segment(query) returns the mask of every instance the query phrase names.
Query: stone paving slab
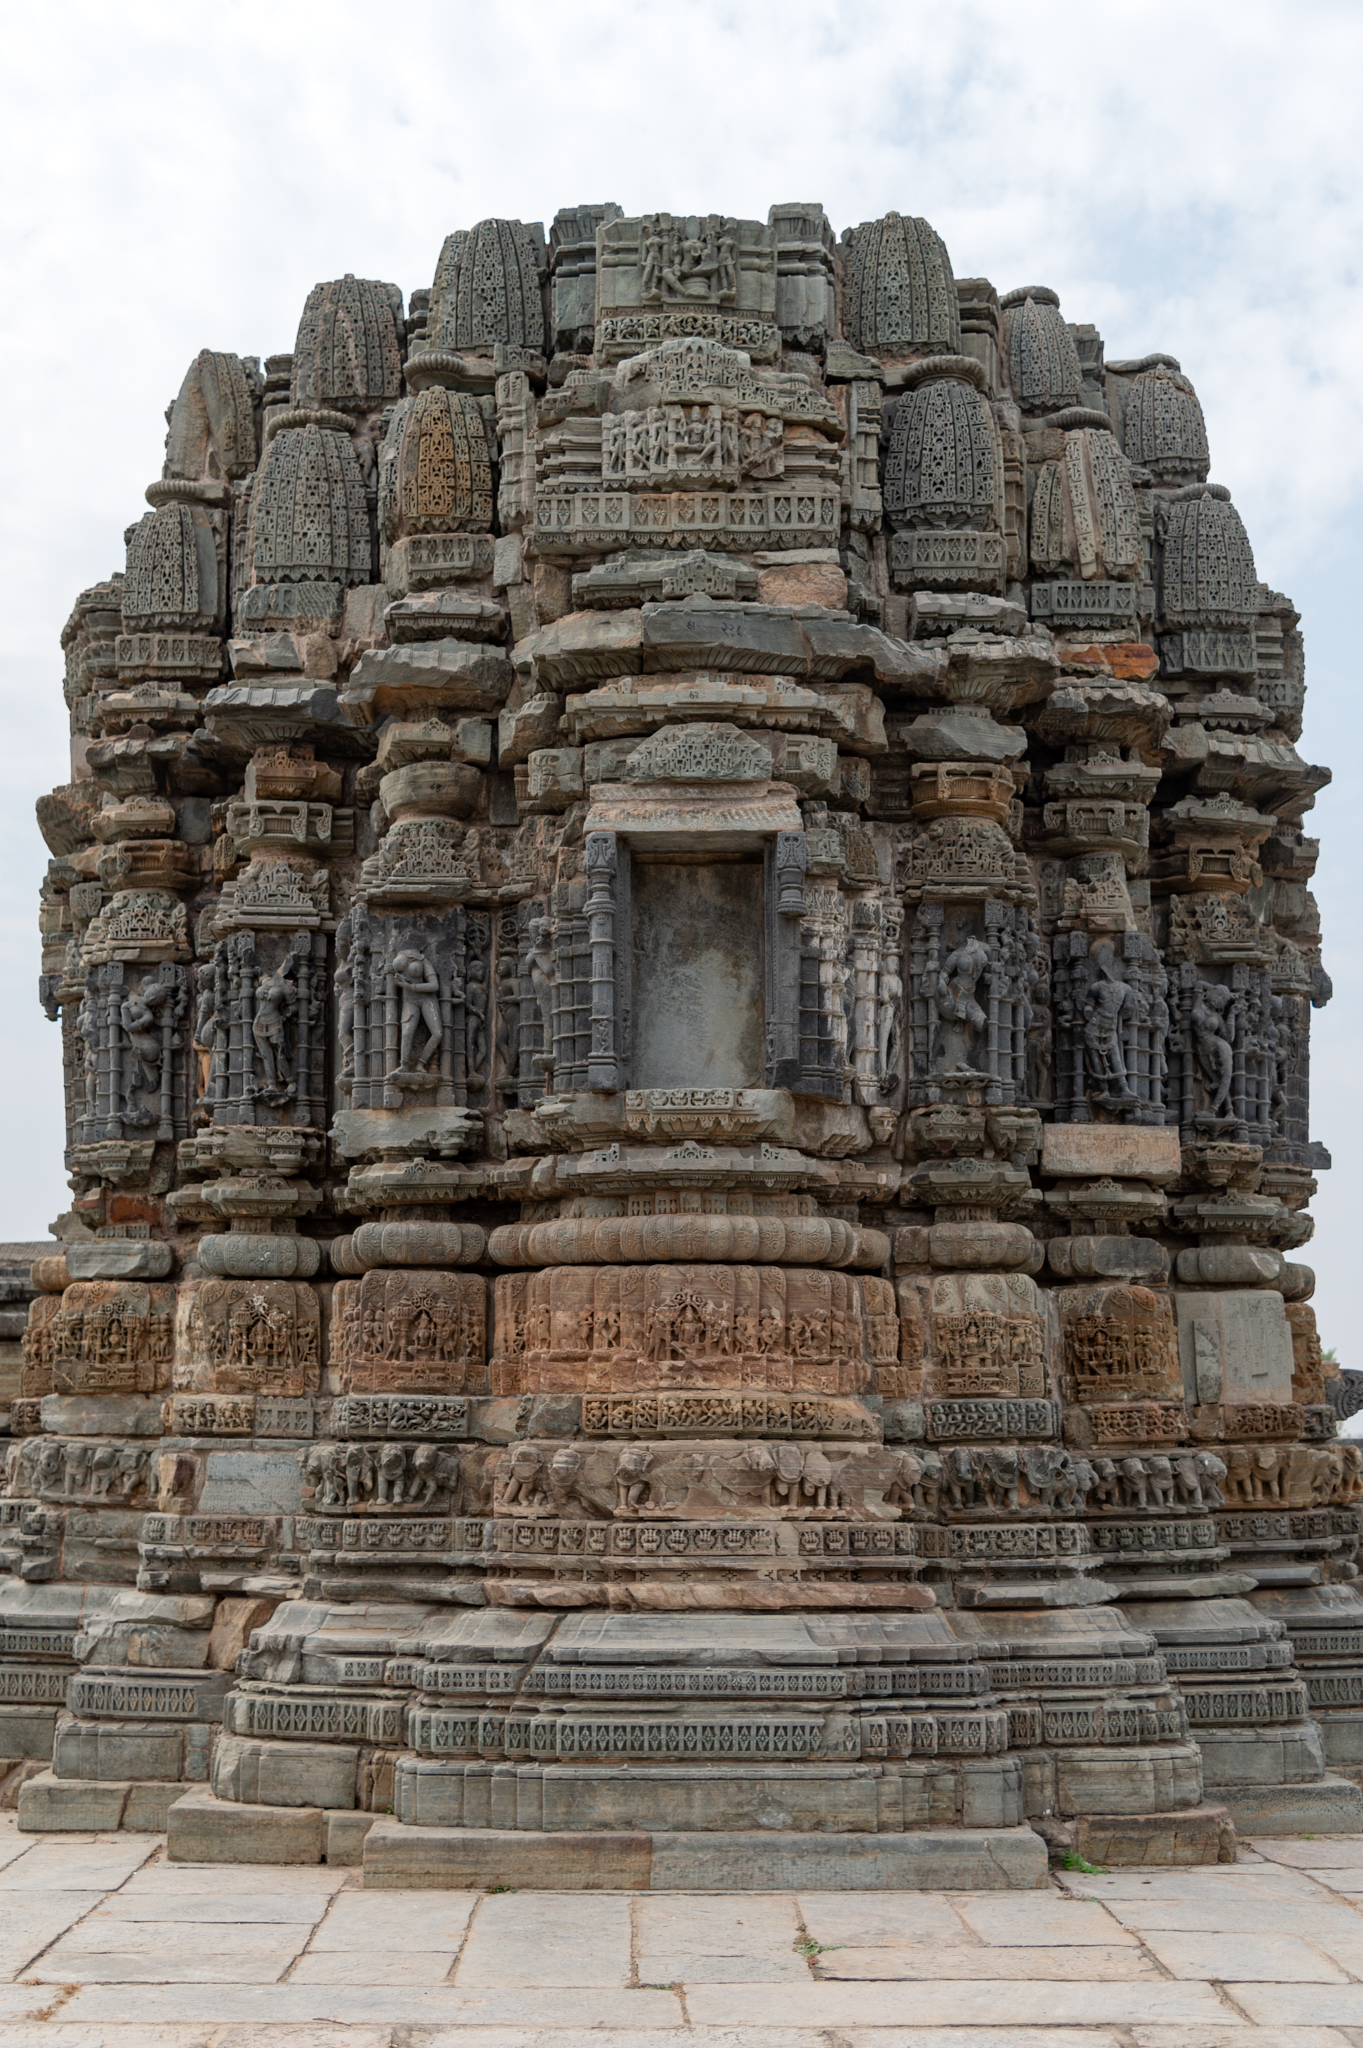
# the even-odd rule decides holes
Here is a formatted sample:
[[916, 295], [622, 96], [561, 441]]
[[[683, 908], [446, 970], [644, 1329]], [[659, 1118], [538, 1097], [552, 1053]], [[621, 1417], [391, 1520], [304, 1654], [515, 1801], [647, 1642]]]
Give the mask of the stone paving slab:
[[359, 1869], [168, 1864], [162, 1837], [78, 1836], [33, 1841], [0, 1815], [0, 2048], [844, 2048], [1363, 2048], [1363, 1837], [1247, 1843], [1234, 1867], [1060, 1872], [1040, 1892], [677, 1893], [365, 1890]]

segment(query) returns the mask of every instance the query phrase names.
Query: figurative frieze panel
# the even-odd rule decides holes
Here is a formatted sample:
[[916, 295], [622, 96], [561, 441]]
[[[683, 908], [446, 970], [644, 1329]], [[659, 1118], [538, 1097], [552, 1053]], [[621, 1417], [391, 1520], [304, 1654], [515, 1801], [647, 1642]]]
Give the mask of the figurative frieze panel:
[[76, 1098], [72, 1123], [78, 1145], [93, 1145], [105, 1140], [136, 1139], [173, 1140], [187, 1133], [188, 1031], [189, 986], [185, 968], [168, 964], [143, 969], [115, 961], [90, 969], [76, 1015], [80, 1045], [79, 1064], [68, 1077]]
[[1054, 1095], [1056, 1118], [1085, 1123], [1096, 1111], [1124, 1121], [1160, 1125], [1166, 1121], [1170, 1029], [1169, 978], [1158, 951], [1146, 935], [1133, 931], [1092, 941], [1081, 931], [1070, 931], [1054, 938], [1051, 980]]
[[177, 1349], [175, 1379], [178, 1388], [208, 1393], [298, 1396], [318, 1390], [320, 1370], [320, 1314], [317, 1293], [308, 1283], [285, 1280], [235, 1280], [207, 1279], [184, 1284], [179, 1297], [181, 1336]]
[[656, 1265], [647, 1267], [557, 1268], [527, 1276], [506, 1276], [496, 1281], [496, 1341], [492, 1366], [493, 1392], [574, 1391], [612, 1392], [640, 1384], [655, 1388], [734, 1388], [830, 1394], [861, 1392], [874, 1359], [893, 1360], [897, 1327], [888, 1283], [796, 1268]]
[[772, 360], [780, 346], [776, 324], [776, 246], [767, 225], [716, 214], [687, 217], [661, 213], [636, 218], [606, 221], [597, 231], [596, 348], [607, 362], [673, 338], [695, 337], [745, 351], [757, 360]]
[[172, 1360], [176, 1290], [173, 1286], [129, 1281], [76, 1282], [66, 1288], [50, 1324], [52, 1391], [59, 1394], [147, 1394], [168, 1387]]
[[489, 984], [491, 925], [488, 915], [456, 909], [444, 914], [377, 915], [359, 903], [338, 926], [334, 996], [339, 1055], [337, 1087], [350, 1109], [461, 1105], [486, 1087], [489, 1075]]
[[337, 1284], [333, 1295], [329, 1361], [340, 1393], [349, 1395], [401, 1392], [457, 1393], [481, 1391], [486, 1353], [486, 1284], [480, 1276], [418, 1270], [376, 1271]]
[[196, 1111], [205, 1122], [222, 1126], [268, 1123], [321, 1126], [326, 1119], [326, 940], [322, 934], [305, 931], [292, 934], [242, 931], [218, 942], [210, 959], [195, 969], [195, 1012], [191, 1038], [197, 1066]]

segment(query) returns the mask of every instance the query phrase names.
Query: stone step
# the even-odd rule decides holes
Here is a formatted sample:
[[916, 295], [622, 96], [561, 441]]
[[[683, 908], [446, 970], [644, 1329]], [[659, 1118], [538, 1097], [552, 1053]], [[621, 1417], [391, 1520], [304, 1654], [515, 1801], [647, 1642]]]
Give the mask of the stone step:
[[18, 1794], [18, 1825], [20, 1832], [39, 1833], [123, 1831], [157, 1833], [166, 1830], [170, 1808], [186, 1792], [183, 1782], [92, 1781], [59, 1778], [51, 1771], [43, 1771], [23, 1784]]
[[1040, 1836], [1027, 1827], [925, 1830], [890, 1834], [813, 1833], [776, 1834], [766, 1831], [652, 1833], [604, 1830], [578, 1833], [411, 1827], [381, 1818], [367, 1832], [363, 1855], [364, 1887], [483, 1889], [498, 1886], [574, 1890], [686, 1891], [875, 1890], [1036, 1890], [1047, 1884], [1047, 1849]]
[[52, 1752], [53, 1769], [60, 1780], [162, 1782], [206, 1779], [213, 1729], [208, 1722], [131, 1721], [93, 1720], [66, 1714], [59, 1717]]
[[1246, 1836], [1339, 1835], [1363, 1832], [1363, 1791], [1357, 1783], [1331, 1773], [1307, 1783], [1263, 1785], [1217, 1785], [1215, 1795], [1227, 1808], [1239, 1833]]
[[1237, 1861], [1236, 1828], [1225, 1805], [1203, 1805], [1166, 1813], [1118, 1814], [1081, 1813], [1066, 1821], [1048, 1820], [1036, 1822], [1058, 1860], [1068, 1851], [1103, 1868], [1142, 1866], [1202, 1866]]
[[[1000, 1758], [886, 1765], [851, 1762], [621, 1764], [613, 1761], [525, 1764], [430, 1759], [409, 1754], [397, 1758], [391, 1809], [406, 1825], [473, 1831], [515, 1829], [526, 1832], [761, 1832], [774, 1843], [800, 1833], [847, 1830], [865, 1836], [951, 1823], [970, 1828], [1012, 1827], [1023, 1821], [1022, 1770], [1017, 1759]], [[214, 1786], [232, 1797], [233, 1786], [217, 1780]]]

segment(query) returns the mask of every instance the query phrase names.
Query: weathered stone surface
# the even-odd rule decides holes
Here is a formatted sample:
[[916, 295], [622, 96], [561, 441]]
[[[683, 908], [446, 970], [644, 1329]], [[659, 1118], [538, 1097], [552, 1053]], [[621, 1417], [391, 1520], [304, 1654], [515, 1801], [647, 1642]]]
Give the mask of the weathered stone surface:
[[214, 1745], [210, 1781], [216, 1798], [270, 1806], [347, 1808], [354, 1805], [358, 1751], [352, 1747], [295, 1742], [259, 1741], [223, 1733]]
[[182, 1794], [169, 1809], [167, 1820], [167, 1857], [173, 1862], [315, 1864], [323, 1859], [325, 1844], [324, 1819], [320, 1809], [223, 1801], [207, 1790], [199, 1789]]
[[18, 1826], [22, 1832], [108, 1832], [118, 1829], [130, 1788], [128, 1781], [85, 1782], [61, 1779], [47, 1770], [21, 1786], [18, 1802]]
[[690, 1834], [684, 1830], [652, 1835], [617, 1829], [605, 1832], [538, 1834], [503, 1830], [408, 1828], [379, 1819], [366, 1836], [363, 1861], [365, 1888], [507, 1888], [590, 1890], [731, 1891], [913, 1889], [1040, 1889], [1046, 1884], [1046, 1845], [1030, 1829], [956, 1830], [872, 1837], [820, 1833], [784, 1835], [766, 1831]]
[[347, 275], [313, 289], [289, 358], [200, 353], [171, 412], [166, 469], [127, 538], [127, 571], [81, 594], [63, 637], [76, 779], [43, 799], [42, 1002], [60, 1026], [71, 1208], [51, 1245], [0, 1247], [0, 1750], [23, 1772], [31, 1823], [151, 1825], [176, 1785], [173, 1853], [367, 1858], [472, 1884], [871, 1884], [1037, 1882], [1029, 1814], [1107, 1862], [1221, 1853], [1220, 1795], [1263, 1817], [1354, 1810], [1329, 1770], [1363, 1777], [1363, 1450], [1333, 1433], [1357, 1393], [1323, 1353], [1298, 1250], [1323, 1153], [1310, 1128], [1309, 1020], [1328, 993], [1301, 809], [1329, 777], [1297, 753], [1305, 695], [1297, 614], [1258, 575], [1188, 380], [1161, 354], [1115, 365], [1048, 288], [957, 278], [931, 224], [891, 214], [837, 238], [819, 208], [627, 218], [605, 204], [451, 230], [426, 295]]
[[1124, 1125], [1048, 1124], [1043, 1131], [1041, 1171], [1063, 1177], [1128, 1177], [1163, 1183], [1175, 1179], [1182, 1170], [1177, 1134], [1174, 1130]]

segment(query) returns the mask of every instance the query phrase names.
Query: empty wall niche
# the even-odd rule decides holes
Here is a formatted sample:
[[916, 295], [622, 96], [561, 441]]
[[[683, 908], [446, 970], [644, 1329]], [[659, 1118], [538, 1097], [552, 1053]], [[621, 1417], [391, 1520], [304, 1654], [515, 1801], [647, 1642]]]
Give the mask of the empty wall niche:
[[632, 874], [633, 982], [636, 1003], [634, 1085], [638, 1087], [760, 1087], [763, 1083], [763, 867], [757, 860], [687, 864], [636, 860]]

